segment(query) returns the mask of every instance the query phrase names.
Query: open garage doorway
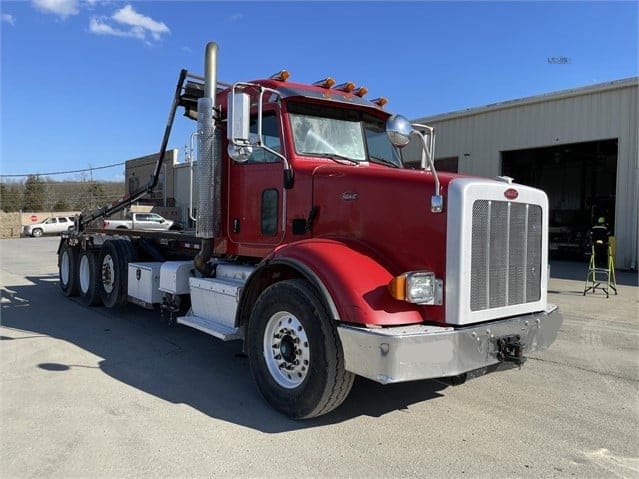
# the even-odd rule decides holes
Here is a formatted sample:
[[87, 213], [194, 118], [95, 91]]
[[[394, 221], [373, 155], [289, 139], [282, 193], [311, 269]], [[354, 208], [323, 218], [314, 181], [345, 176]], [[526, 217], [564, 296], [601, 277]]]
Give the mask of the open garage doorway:
[[589, 254], [588, 232], [599, 217], [603, 217], [614, 235], [615, 201], [618, 139], [603, 140], [546, 147], [502, 152], [502, 174], [514, 178], [515, 182], [540, 188], [548, 194], [550, 209], [550, 231], [549, 246], [551, 255], [555, 257], [582, 259]]

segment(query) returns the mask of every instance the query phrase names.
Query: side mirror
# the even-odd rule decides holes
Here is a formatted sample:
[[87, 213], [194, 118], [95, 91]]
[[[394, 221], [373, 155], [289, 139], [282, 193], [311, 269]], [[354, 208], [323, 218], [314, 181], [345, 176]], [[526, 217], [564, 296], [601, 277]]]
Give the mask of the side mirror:
[[414, 130], [410, 122], [404, 117], [400, 115], [391, 115], [386, 122], [386, 132], [391, 142], [395, 147], [402, 148], [410, 143], [410, 138]]
[[250, 95], [247, 93], [233, 93], [228, 95], [228, 114], [227, 137], [230, 144], [237, 144], [244, 145], [249, 143], [250, 119]]

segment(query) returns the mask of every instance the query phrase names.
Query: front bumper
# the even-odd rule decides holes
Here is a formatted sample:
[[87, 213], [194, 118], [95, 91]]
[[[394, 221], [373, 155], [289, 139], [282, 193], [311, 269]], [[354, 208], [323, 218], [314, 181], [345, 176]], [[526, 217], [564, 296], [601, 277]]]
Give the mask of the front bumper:
[[548, 305], [546, 311], [498, 320], [465, 327], [447, 327], [423, 325], [415, 325], [374, 329], [340, 324], [338, 330], [344, 352], [346, 370], [384, 384], [423, 379], [454, 376], [499, 363], [497, 338], [519, 335], [525, 353], [547, 349], [555, 340], [563, 319], [556, 305]]

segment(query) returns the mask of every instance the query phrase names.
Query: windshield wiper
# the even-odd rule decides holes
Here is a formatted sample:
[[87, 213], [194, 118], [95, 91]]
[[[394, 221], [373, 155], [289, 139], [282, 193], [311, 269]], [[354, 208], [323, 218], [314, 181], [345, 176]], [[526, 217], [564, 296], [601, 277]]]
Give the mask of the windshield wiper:
[[353, 159], [346, 156], [335, 153], [307, 153], [310, 155], [323, 158], [328, 158], [333, 160], [338, 163], [343, 164], [343, 162], [349, 162], [347, 163], [358, 165], [360, 161]]
[[396, 168], [400, 168], [400, 166], [396, 164], [389, 160], [383, 158], [372, 156], [369, 155], [369, 160], [375, 163], [381, 164]]

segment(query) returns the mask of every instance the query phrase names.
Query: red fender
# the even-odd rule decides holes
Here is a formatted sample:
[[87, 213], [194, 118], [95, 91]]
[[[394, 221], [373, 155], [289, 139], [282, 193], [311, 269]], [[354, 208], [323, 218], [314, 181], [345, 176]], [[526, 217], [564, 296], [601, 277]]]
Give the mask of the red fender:
[[396, 325], [420, 323], [427, 319], [424, 308], [392, 298], [389, 293], [387, 287], [394, 274], [361, 245], [329, 239], [315, 238], [281, 246], [264, 259], [268, 262], [289, 264], [314, 276], [324, 293], [329, 295], [328, 301], [332, 310], [334, 305], [339, 320], [350, 323], [373, 325]]

